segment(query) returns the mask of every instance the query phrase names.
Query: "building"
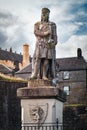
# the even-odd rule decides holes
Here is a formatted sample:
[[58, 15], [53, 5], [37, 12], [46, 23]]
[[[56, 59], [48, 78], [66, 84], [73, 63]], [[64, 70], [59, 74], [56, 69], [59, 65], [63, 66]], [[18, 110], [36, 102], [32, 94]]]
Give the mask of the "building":
[[66, 92], [67, 96], [67, 99], [64, 105], [64, 124], [68, 124], [65, 130], [67, 129], [74, 130], [72, 129], [86, 130], [87, 126], [87, 63], [84, 59], [82, 55], [82, 52], [80, 48], [78, 48], [77, 53], [77, 57], [66, 58], [56, 59], [57, 64], [58, 68], [57, 75], [58, 83], [57, 81], [57, 86]]
[[0, 64], [0, 73], [8, 75], [12, 75], [12, 69], [11, 69], [5, 65], [1, 63]]
[[32, 69], [32, 63], [29, 64], [15, 73], [15, 77], [18, 77], [28, 80], [31, 75]]
[[58, 69], [57, 73], [58, 79], [58, 83], [57, 85], [66, 92], [67, 96], [67, 100], [66, 105], [69, 104], [77, 104], [75, 103], [80, 104], [78, 103], [82, 104], [86, 104], [87, 102], [86, 98], [87, 90], [86, 92], [87, 88], [87, 63], [84, 59], [82, 55], [82, 52], [80, 48], [77, 51], [77, 57], [66, 58], [56, 59], [57, 64], [58, 68], [57, 71]]
[[29, 45], [28, 44], [24, 44], [23, 47], [23, 55], [19, 54], [15, 53], [17, 52], [12, 52], [12, 48], [11, 47], [9, 51], [0, 49], [0, 62], [1, 64], [6, 66], [12, 70], [12, 73], [14, 71], [15, 72], [21, 69], [30, 63], [29, 49]]

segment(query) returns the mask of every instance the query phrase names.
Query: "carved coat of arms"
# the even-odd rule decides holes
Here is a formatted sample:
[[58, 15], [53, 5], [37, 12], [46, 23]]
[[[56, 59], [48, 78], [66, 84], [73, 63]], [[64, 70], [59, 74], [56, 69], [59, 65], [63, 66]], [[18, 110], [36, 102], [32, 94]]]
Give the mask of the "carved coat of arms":
[[48, 103], [44, 104], [46, 105], [29, 105], [29, 115], [31, 123], [33, 123], [39, 126], [41, 126], [41, 124], [43, 124], [46, 119], [48, 112]]

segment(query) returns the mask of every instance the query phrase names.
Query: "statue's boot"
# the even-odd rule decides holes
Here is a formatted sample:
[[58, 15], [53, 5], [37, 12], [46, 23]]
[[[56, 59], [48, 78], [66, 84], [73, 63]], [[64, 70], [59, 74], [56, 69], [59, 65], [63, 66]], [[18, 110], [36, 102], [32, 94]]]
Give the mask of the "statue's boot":
[[30, 79], [37, 79], [38, 71], [39, 71], [40, 61], [37, 59], [34, 65], [34, 71], [31, 76]]
[[43, 80], [47, 80], [49, 79], [45, 76], [43, 76], [42, 78]]
[[31, 79], [37, 79], [37, 68], [35, 66], [34, 73], [33, 72], [30, 78]]
[[30, 78], [31, 79], [37, 79], [37, 76], [33, 74], [32, 74]]

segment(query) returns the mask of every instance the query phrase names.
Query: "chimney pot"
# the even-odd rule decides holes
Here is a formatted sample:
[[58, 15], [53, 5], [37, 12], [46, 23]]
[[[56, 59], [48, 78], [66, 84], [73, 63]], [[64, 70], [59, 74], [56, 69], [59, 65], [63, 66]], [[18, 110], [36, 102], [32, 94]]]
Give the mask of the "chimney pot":
[[12, 54], [12, 48], [11, 46], [10, 51]]
[[77, 56], [78, 58], [82, 58], [82, 52], [81, 48], [78, 48], [77, 51]]
[[23, 67], [29, 64], [30, 63], [29, 56], [29, 45], [28, 44], [24, 44], [23, 47]]

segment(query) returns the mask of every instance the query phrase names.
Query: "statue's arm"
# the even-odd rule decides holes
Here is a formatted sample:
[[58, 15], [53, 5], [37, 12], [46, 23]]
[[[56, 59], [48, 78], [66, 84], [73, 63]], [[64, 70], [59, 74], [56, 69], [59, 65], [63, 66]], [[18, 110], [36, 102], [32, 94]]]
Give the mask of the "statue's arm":
[[34, 33], [37, 37], [38, 36], [42, 37], [47, 36], [51, 33], [50, 30], [46, 31], [43, 31], [39, 29], [39, 25], [41, 24], [37, 23], [34, 25]]

